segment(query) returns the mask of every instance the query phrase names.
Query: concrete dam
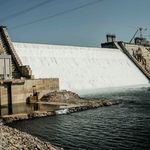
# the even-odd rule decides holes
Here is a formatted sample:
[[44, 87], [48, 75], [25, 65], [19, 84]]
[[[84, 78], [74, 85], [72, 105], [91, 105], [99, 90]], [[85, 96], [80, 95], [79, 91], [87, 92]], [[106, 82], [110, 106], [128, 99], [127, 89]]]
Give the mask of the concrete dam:
[[28, 65], [32, 68], [32, 73], [36, 79], [43, 78], [59, 78], [60, 89], [72, 90], [73, 91], [87, 90], [91, 90], [103, 88], [109, 88], [131, 86], [145, 85], [149, 84], [149, 80], [145, 76], [138, 68], [122, 51], [118, 49], [102, 48], [86, 47], [68, 46], [55, 45], [41, 44], [21, 43], [13, 42], [14, 47], [20, 59], [24, 65]]
[[[30, 99], [35, 98], [33, 99], [39, 100], [43, 95], [53, 91], [62, 90], [69, 90], [75, 92], [79, 94], [88, 94], [97, 91], [97, 92], [105, 90], [110, 91], [110, 88], [117, 89], [123, 87], [140, 87], [149, 86], [150, 76], [150, 46], [146, 47], [141, 46], [140, 48], [144, 54], [141, 54], [141, 62], [138, 58], [137, 47], [139, 50], [139, 46], [134, 44], [112, 41], [103, 44], [102, 48], [89, 47], [69, 46], [58, 45], [40, 44], [26, 43], [12, 42], [10, 37], [5, 26], [0, 26], [0, 95], [0, 106], [6, 105], [10, 106], [17, 103], [26, 103]], [[11, 109], [9, 114], [11, 114], [12, 110]]]

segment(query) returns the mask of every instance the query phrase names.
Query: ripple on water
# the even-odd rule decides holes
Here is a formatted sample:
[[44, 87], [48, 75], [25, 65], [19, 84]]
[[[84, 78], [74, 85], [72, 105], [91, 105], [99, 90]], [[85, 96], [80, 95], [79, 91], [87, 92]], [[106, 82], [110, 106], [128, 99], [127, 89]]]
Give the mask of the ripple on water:
[[[142, 91], [129, 91], [131, 92], [115, 93], [116, 94], [103, 95], [102, 97], [107, 98], [122, 100], [123, 103], [117, 106], [106, 107], [102, 107], [97, 109], [85, 111], [80, 112], [71, 114], [37, 119], [13, 123], [9, 126], [15, 127], [21, 130], [26, 131], [32, 134], [50, 142], [59, 146], [63, 147], [67, 150], [111, 150], [150, 150], [150, 92]], [[101, 95], [97, 95], [94, 97], [101, 97]]]

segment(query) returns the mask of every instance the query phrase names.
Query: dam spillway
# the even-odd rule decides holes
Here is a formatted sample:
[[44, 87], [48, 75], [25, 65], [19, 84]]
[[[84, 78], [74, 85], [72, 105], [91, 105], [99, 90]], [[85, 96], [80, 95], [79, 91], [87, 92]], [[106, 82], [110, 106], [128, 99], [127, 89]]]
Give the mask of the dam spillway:
[[59, 78], [60, 85], [60, 89], [73, 90], [71, 91], [87, 90], [91, 90], [103, 88], [109, 88], [131, 86], [135, 86], [140, 85], [149, 84], [148, 80], [143, 74], [124, 53], [118, 49], [99, 48], [87, 47], [67, 46], [55, 45], [41, 44], [21, 43], [13, 42], [16, 52], [24, 65], [29, 65], [35, 78]]

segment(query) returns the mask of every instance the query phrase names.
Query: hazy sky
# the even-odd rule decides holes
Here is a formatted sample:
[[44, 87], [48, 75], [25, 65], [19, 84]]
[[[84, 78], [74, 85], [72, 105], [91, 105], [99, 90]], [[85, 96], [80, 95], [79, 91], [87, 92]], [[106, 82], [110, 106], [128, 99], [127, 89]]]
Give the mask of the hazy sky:
[[[117, 35], [117, 39], [122, 40], [129, 41], [135, 32], [137, 27], [140, 26], [149, 29], [143, 33], [146, 35], [150, 35], [150, 0], [48, 0], [0, 0], [0, 25], [6, 25], [13, 41], [30, 42], [71, 45], [90, 46], [100, 46], [101, 42], [105, 42], [105, 35], [108, 33], [113, 33]], [[33, 22], [37, 20], [34, 24]], [[14, 27], [18, 26], [18, 28]], [[45, 18], [45, 20], [42, 19]]]

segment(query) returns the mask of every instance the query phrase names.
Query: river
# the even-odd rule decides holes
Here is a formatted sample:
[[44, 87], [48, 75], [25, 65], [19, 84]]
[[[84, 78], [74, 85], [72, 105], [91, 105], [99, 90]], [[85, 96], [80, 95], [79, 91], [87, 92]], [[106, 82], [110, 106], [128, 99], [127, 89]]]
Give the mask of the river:
[[136, 90], [128, 90], [120, 92], [90, 95], [90, 97], [100, 98], [104, 98], [116, 100], [120, 100], [123, 102], [120, 104], [115, 106], [105, 107], [74, 113], [66, 115], [60, 115], [51, 117], [41, 118], [23, 121], [20, 121], [9, 124], [9, 126], [14, 127], [18, 129], [29, 133], [40, 138], [40, 139], [45, 140], [55, 145], [62, 147], [66, 150], [150, 150], [150, 91], [146, 88]]

